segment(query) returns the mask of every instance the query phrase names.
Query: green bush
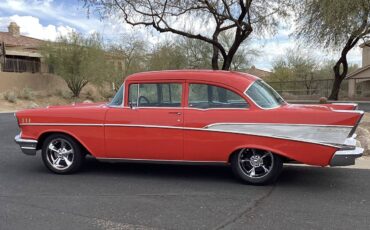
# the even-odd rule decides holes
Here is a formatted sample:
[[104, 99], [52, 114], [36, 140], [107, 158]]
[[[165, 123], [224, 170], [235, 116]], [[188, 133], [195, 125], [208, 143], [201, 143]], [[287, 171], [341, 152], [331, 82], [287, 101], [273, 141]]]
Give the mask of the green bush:
[[24, 88], [20, 91], [18, 96], [20, 99], [31, 100], [34, 98], [34, 93], [30, 88], [26, 87]]
[[59, 89], [55, 91], [55, 95], [64, 99], [68, 99], [67, 100], [72, 98], [73, 96], [71, 92], [70, 91], [62, 90]]
[[16, 93], [13, 91], [6, 91], [3, 96], [5, 100], [6, 100], [11, 103], [16, 103], [18, 98], [17, 97]]

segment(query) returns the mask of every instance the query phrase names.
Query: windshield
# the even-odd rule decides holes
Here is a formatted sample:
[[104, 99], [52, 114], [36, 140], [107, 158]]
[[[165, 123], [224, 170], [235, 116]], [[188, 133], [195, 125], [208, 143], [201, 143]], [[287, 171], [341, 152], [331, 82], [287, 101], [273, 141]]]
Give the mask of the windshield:
[[112, 100], [109, 104], [109, 106], [121, 106], [123, 102], [124, 86], [124, 85], [123, 83]]
[[274, 89], [264, 82], [260, 80], [258, 80], [253, 83], [246, 92], [246, 95], [250, 97], [257, 105], [264, 109], [280, 107], [279, 106], [284, 103], [284, 101], [281, 97]]

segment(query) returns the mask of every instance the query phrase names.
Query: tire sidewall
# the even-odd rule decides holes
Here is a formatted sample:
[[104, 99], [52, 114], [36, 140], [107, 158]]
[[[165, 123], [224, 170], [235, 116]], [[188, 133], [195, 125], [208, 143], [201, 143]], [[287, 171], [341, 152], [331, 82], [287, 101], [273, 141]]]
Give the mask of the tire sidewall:
[[[80, 146], [74, 139], [67, 135], [63, 134], [53, 134], [49, 136], [48, 136], [43, 143], [42, 150], [42, 154], [41, 152], [43, 162], [46, 167], [51, 171], [57, 174], [69, 174], [75, 172], [80, 168], [82, 161], [81, 147]], [[74, 158], [71, 166], [66, 169], [62, 170], [55, 169], [48, 160], [47, 157], [47, 152], [49, 144], [56, 139], [64, 139], [69, 142], [72, 146], [74, 153]]]
[[273, 165], [269, 173], [262, 177], [256, 178], [252, 178], [246, 175], [243, 171], [239, 163], [239, 157], [242, 152], [238, 152], [232, 155], [231, 160], [231, 165], [233, 173], [240, 179], [244, 182], [249, 184], [258, 185], [264, 185], [272, 183], [276, 181], [280, 174], [282, 170], [283, 164], [281, 159], [278, 155], [274, 154], [272, 154], [273, 158]]

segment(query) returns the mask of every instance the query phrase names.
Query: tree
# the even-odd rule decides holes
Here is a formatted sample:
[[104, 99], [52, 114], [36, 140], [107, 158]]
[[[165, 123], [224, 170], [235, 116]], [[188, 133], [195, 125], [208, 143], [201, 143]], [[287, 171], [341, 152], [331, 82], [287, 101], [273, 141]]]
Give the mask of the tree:
[[112, 54], [116, 54], [118, 57], [122, 58], [123, 64], [123, 73], [121, 68], [114, 68], [113, 77], [108, 80], [113, 81], [116, 92], [122, 83], [122, 79], [130, 75], [147, 69], [147, 60], [148, 48], [145, 42], [137, 36], [133, 35], [125, 35], [119, 44], [112, 44], [109, 50]]
[[348, 71], [347, 53], [361, 40], [366, 40], [370, 33], [370, 1], [368, 0], [318, 0], [307, 0], [302, 4], [297, 4], [298, 8], [297, 27], [297, 37], [310, 44], [317, 47], [321, 47], [330, 48], [336, 50], [340, 50], [340, 56], [333, 67], [334, 77], [334, 81], [329, 99], [338, 100], [338, 96], [341, 84], [347, 75]]
[[202, 40], [190, 39], [186, 37], [180, 37], [177, 41], [179, 49], [186, 57], [186, 62], [187, 68], [192, 69], [210, 69], [212, 66], [212, 45], [209, 44], [201, 41]]
[[278, 58], [274, 61], [273, 68], [273, 73], [270, 78], [281, 81], [298, 81], [302, 83], [306, 91], [307, 95], [314, 93], [314, 83], [317, 77], [316, 73], [319, 69], [319, 65], [316, 61], [310, 54], [299, 49], [287, 49], [284, 55]]
[[[280, 21], [289, 14], [288, 8], [291, 0], [185, 0], [157, 0], [159, 1], [145, 0], [84, 0], [85, 5], [88, 9], [92, 8], [96, 10], [103, 16], [119, 15], [128, 24], [134, 26], [143, 26], [152, 28], [161, 33], [170, 33], [186, 37], [192, 39], [196, 39], [209, 44], [212, 46], [212, 69], [219, 69], [220, 54], [222, 59], [222, 70], [229, 70], [234, 57], [242, 43], [250, 36], [253, 31], [260, 34], [267, 32], [274, 33], [278, 27]], [[233, 35], [233, 39], [230, 47], [225, 47], [220, 40], [220, 34], [226, 31], [230, 31]]]
[[178, 51], [182, 48], [175, 42], [165, 41], [156, 45], [151, 51], [148, 55], [148, 61], [147, 66], [148, 66], [150, 70], [168, 70], [183, 69], [187, 68], [187, 60], [185, 54]]
[[48, 43], [42, 48], [46, 62], [53, 69], [54, 73], [60, 76], [66, 83], [68, 87], [72, 92], [74, 97], [79, 97], [81, 91], [89, 82], [94, 83], [99, 83], [102, 79], [106, 78], [109, 73], [107, 70], [107, 61], [105, 56], [105, 52], [102, 48], [101, 38], [96, 33], [88, 37], [84, 37], [76, 32], [72, 32], [66, 36], [60, 37], [54, 42]]

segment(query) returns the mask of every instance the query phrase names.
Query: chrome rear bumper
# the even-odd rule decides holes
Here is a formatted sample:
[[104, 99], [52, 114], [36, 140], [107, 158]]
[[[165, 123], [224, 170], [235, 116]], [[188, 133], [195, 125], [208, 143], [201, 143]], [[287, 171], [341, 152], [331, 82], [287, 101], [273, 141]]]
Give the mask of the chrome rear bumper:
[[36, 155], [37, 147], [38, 140], [26, 139], [22, 139], [20, 134], [19, 134], [15, 136], [15, 141], [20, 147], [23, 153], [27, 155]]
[[330, 166], [345, 166], [354, 165], [355, 163], [355, 159], [362, 156], [364, 149], [362, 148], [353, 146], [353, 148], [347, 149], [349, 148], [343, 149], [341, 149], [335, 152], [330, 162]]

